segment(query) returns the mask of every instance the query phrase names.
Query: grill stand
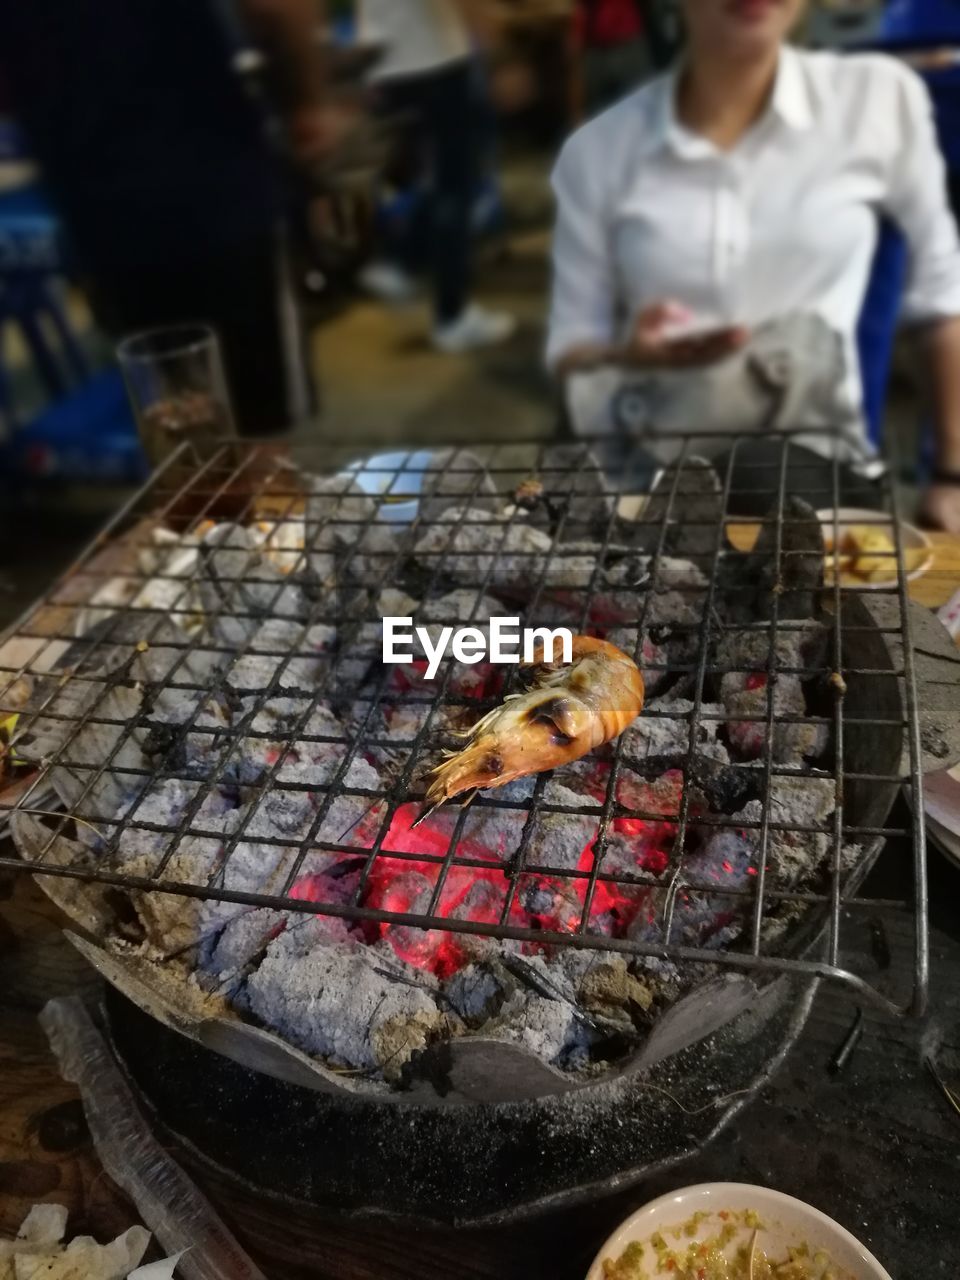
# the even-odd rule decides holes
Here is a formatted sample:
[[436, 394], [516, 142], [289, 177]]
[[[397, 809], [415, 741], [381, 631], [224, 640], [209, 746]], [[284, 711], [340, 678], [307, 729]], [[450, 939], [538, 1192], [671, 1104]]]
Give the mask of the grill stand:
[[[407, 1224], [467, 1227], [503, 1225], [621, 1191], [681, 1162], [719, 1134], [774, 1074], [803, 1030], [820, 980], [783, 976], [765, 988], [752, 1008], [698, 1044], [652, 1066], [648, 1072], [542, 1099], [465, 1108], [427, 1106], [391, 1107], [330, 1097], [247, 1069], [173, 1032], [106, 985], [102, 1009], [110, 1044], [154, 1123], [179, 1145], [184, 1163], [230, 1218], [229, 1205], [250, 1197], [296, 1227], [289, 1232], [293, 1261], [302, 1261], [305, 1234], [331, 1219], [372, 1218]], [[242, 1216], [234, 1224], [243, 1234]]]

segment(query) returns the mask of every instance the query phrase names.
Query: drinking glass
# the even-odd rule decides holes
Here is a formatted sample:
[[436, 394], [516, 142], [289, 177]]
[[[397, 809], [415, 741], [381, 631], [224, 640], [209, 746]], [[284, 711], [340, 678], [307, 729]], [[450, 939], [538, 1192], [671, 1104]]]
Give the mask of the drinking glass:
[[146, 331], [128, 337], [119, 344], [117, 354], [137, 422], [140, 437], [151, 464], [156, 467], [181, 444], [189, 441], [199, 459], [209, 457], [224, 440], [237, 436], [217, 336], [208, 326], [192, 324]]

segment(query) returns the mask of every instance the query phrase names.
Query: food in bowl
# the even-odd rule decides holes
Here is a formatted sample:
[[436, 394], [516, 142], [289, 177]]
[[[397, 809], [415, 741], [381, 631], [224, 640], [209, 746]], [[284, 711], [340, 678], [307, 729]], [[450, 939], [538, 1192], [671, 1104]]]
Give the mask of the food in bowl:
[[645, 1240], [633, 1240], [616, 1256], [602, 1259], [602, 1280], [655, 1280], [659, 1276], [671, 1280], [859, 1280], [852, 1272], [836, 1266], [825, 1250], [804, 1243], [782, 1246], [764, 1244], [765, 1224], [756, 1210], [723, 1209], [710, 1212], [699, 1211], [677, 1226], [655, 1231]]
[[[817, 512], [821, 525], [825, 549], [825, 582], [830, 585], [839, 578], [840, 585], [872, 589], [896, 586], [898, 578], [896, 547], [892, 518], [883, 512], [857, 508], [840, 508], [835, 511], [828, 508]], [[901, 522], [901, 542], [904, 570], [908, 579], [916, 578], [929, 567], [932, 557], [932, 548], [929, 538], [912, 524]]]

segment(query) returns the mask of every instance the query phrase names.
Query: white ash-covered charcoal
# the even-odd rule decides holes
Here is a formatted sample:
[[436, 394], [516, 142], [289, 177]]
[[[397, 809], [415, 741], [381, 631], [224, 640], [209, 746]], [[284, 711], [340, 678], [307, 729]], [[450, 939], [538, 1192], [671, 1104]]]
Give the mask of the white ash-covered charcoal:
[[444, 995], [452, 1008], [470, 1030], [486, 1029], [486, 1025], [499, 1011], [512, 984], [504, 982], [504, 973], [498, 966], [494, 967], [482, 962], [468, 963], [454, 973], [444, 986]]
[[283, 932], [269, 944], [265, 957], [246, 983], [250, 1011], [265, 1025], [302, 1050], [337, 1065], [365, 1070], [396, 1082], [412, 1056], [423, 1048], [448, 1025], [436, 999], [436, 983], [430, 974], [361, 944], [319, 945], [300, 951], [294, 933]]
[[304, 517], [290, 515], [282, 519], [260, 519], [250, 527], [255, 539], [268, 559], [285, 575], [300, 573], [306, 566], [305, 545], [305, 533], [306, 523]]
[[264, 837], [287, 837], [298, 842], [306, 837], [316, 816], [316, 808], [309, 791], [286, 787], [276, 781], [273, 785], [254, 797], [250, 802], [244, 836], [253, 839]]
[[305, 532], [308, 560], [314, 575], [323, 583], [330, 585], [341, 572], [346, 573], [353, 580], [375, 584], [383, 578], [400, 545], [398, 528], [384, 521], [380, 504], [364, 492], [352, 477], [338, 475], [313, 480], [311, 496], [307, 500]]
[[[326, 796], [326, 788], [331, 785], [343, 765], [349, 744], [345, 741], [338, 743], [302, 743], [285, 757], [276, 776], [280, 782], [316, 790], [318, 803]], [[377, 769], [358, 752], [352, 758], [337, 783], [338, 788], [348, 789], [381, 791], [382, 785]]]
[[[587, 1047], [594, 1037], [589, 1024], [581, 1015], [572, 999], [560, 998], [558, 984], [564, 981], [563, 969], [553, 966], [543, 956], [524, 956], [524, 964], [530, 971], [530, 985], [515, 984], [503, 1001], [495, 1017], [482, 1028], [484, 1036], [521, 1045], [546, 1062], [557, 1064], [563, 1062], [572, 1054]], [[558, 991], [557, 999], [539, 993], [543, 991]]]
[[199, 591], [211, 633], [228, 646], [242, 647], [255, 634], [263, 620], [269, 617], [305, 618], [308, 610], [307, 602], [299, 588], [290, 582], [265, 556], [250, 531], [243, 526], [228, 523], [215, 526], [205, 536], [200, 547], [199, 570]]
[[[363, 849], [369, 848], [378, 833], [386, 808], [386, 800], [375, 796], [346, 794], [337, 796], [329, 806], [312, 838], [314, 844], [318, 846], [333, 845], [345, 845]], [[377, 782], [368, 776], [364, 783], [365, 789], [375, 790], [383, 794], [384, 789], [377, 774]], [[317, 799], [318, 810], [327, 804], [328, 792], [318, 792]]]
[[[317, 736], [343, 738], [344, 730], [342, 723], [324, 701], [318, 701], [316, 694], [296, 693], [248, 696], [241, 699], [240, 711], [236, 718], [237, 724], [243, 723], [246, 729], [256, 735], [270, 735], [277, 739], [287, 739], [289, 735], [295, 733], [304, 737]], [[245, 739], [237, 748], [238, 753], [246, 750], [256, 739], [252, 738], [249, 744]]]
[[[440, 596], [424, 601], [419, 610], [416, 620], [418, 624], [435, 622], [449, 625], [469, 623], [481, 627], [493, 617], [503, 615], [504, 607], [495, 597], [472, 589], [460, 588]], [[435, 627], [430, 627], [431, 635], [435, 634]]]
[[[527, 845], [525, 865], [530, 868], [547, 867], [563, 871], [575, 870], [579, 866], [587, 847], [595, 837], [598, 829], [598, 817], [596, 813], [588, 814], [555, 813], [542, 810], [538, 815]], [[582, 808], [582, 797], [562, 786], [553, 787], [549, 802], [574, 808]]]
[[779, 723], [775, 726], [774, 739], [773, 759], [776, 764], [801, 768], [805, 763], [817, 760], [826, 753], [830, 740], [829, 724], [808, 720], [801, 723]]
[[32, 720], [23, 715], [18, 723], [17, 751], [22, 760], [56, 766], [51, 773], [51, 783], [71, 812], [90, 821], [121, 814], [143, 789], [148, 760], [143, 748], [148, 731], [144, 726], [132, 727], [143, 708], [142, 694], [122, 684], [112, 688], [100, 682], [73, 679], [57, 690], [39, 717]]
[[237, 658], [230, 668], [227, 679], [231, 687], [244, 693], [259, 693], [269, 688], [276, 681], [277, 688], [310, 690], [317, 684], [329, 664], [328, 656], [333, 650], [336, 640], [336, 628], [321, 624], [306, 628], [301, 624], [287, 619], [270, 619], [260, 626], [249, 642], [248, 651]]
[[[551, 593], [565, 591], [583, 591], [602, 581], [602, 569], [597, 567], [603, 548], [601, 543], [582, 541], [556, 543], [542, 573], [542, 593], [548, 597]], [[617, 553], [615, 548], [607, 548], [607, 556]]]
[[[452, 507], [462, 507], [465, 499], [473, 508], [496, 512], [501, 505], [496, 487], [480, 459], [471, 452], [461, 449], [444, 449], [433, 452], [424, 470], [418, 508], [419, 522], [423, 525], [433, 523]], [[401, 492], [409, 485], [402, 471], [393, 490]]]
[[[621, 735], [620, 759], [641, 773], [655, 764], [680, 761], [690, 755], [690, 733], [694, 702], [688, 699], [679, 698], [672, 700], [656, 700], [648, 703], [644, 711]], [[694, 753], [725, 764], [730, 760], [726, 749], [717, 736], [721, 721], [711, 717], [724, 716], [724, 707], [717, 703], [706, 702], [701, 704], [694, 744]]]
[[609, 586], [647, 590], [653, 587], [658, 591], [689, 591], [693, 594], [707, 586], [707, 580], [701, 569], [693, 561], [668, 555], [658, 556], [634, 554], [624, 556], [605, 565], [603, 571], [603, 580]]
[[212, 942], [202, 960], [202, 970], [210, 974], [223, 975], [239, 971], [264, 952], [268, 943], [284, 929], [289, 918], [288, 913], [269, 908], [250, 909], [243, 909], [228, 922]]
[[445, 575], [470, 584], [485, 582], [488, 589], [526, 590], [536, 585], [542, 576], [546, 556], [553, 544], [548, 535], [519, 520], [506, 522], [478, 509], [453, 507], [443, 512], [440, 521], [427, 529], [415, 544], [414, 557], [422, 557], [425, 571], [431, 573], [438, 569]]
[[[461, 831], [461, 846], [477, 856], [507, 861], [515, 852], [519, 844], [527, 817], [525, 812], [493, 804], [471, 805], [466, 814]], [[446, 810], [455, 821], [461, 813], [456, 809]], [[440, 817], [445, 811], [441, 810], [431, 818], [431, 822]], [[452, 837], [456, 821], [449, 826]]]
[[416, 612], [420, 605], [420, 601], [399, 588], [388, 586], [380, 591], [376, 599], [376, 606], [374, 612], [378, 619], [387, 616], [396, 616], [400, 617], [413, 616]]

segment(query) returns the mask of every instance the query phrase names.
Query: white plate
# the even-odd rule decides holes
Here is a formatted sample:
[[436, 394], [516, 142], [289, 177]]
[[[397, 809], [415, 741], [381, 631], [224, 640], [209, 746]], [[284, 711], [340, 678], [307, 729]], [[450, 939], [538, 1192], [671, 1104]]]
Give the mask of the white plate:
[[[841, 542], [848, 529], [854, 525], [868, 523], [894, 540], [892, 519], [888, 512], [850, 507], [841, 507], [836, 509], [820, 509], [816, 514], [822, 525], [825, 540], [833, 540], [836, 519], [838, 537]], [[906, 573], [907, 580], [916, 579], [928, 570], [933, 560], [933, 548], [929, 537], [917, 527], [907, 522], [900, 521], [901, 544], [904, 551], [924, 549], [927, 553], [914, 568]], [[849, 583], [868, 590], [883, 590], [897, 585], [896, 562], [892, 557], [890, 561], [891, 570], [890, 577], [879, 581], [860, 581], [853, 573], [842, 579], [842, 585]]]
[[956, 837], [960, 837], [960, 765], [954, 768], [925, 776], [923, 786], [925, 814]]
[[[892, 1280], [889, 1274], [857, 1239], [837, 1223], [817, 1209], [783, 1193], [763, 1187], [736, 1183], [706, 1183], [669, 1193], [645, 1206], [625, 1221], [606, 1242], [588, 1272], [587, 1280], [603, 1280], [604, 1259], [617, 1259], [630, 1242], [639, 1242], [645, 1245], [643, 1264], [653, 1276], [656, 1253], [649, 1243], [651, 1235], [661, 1230], [672, 1247], [674, 1242], [668, 1232], [680, 1226], [698, 1212], [710, 1215], [693, 1237], [681, 1237], [685, 1245], [717, 1233], [722, 1221], [714, 1215], [723, 1210], [741, 1211], [752, 1208], [763, 1222], [757, 1245], [778, 1260], [790, 1246], [808, 1245], [812, 1253], [823, 1249], [845, 1280], [848, 1273], [855, 1280]], [[749, 1243], [752, 1233], [748, 1227], [735, 1243]]]
[[960, 838], [928, 816], [926, 825], [928, 837], [933, 843], [955, 866], [960, 867]]

